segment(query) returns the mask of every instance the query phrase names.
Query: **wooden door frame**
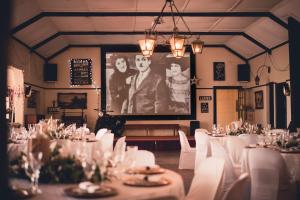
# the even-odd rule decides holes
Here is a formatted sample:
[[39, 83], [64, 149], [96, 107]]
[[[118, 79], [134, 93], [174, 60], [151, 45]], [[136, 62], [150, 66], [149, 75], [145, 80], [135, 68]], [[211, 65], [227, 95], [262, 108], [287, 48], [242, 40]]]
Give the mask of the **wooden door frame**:
[[217, 97], [217, 90], [222, 90], [222, 89], [226, 90], [230, 89], [235, 90], [240, 90], [244, 88], [241, 86], [213, 86], [213, 124], [217, 124], [217, 101], [216, 103]]

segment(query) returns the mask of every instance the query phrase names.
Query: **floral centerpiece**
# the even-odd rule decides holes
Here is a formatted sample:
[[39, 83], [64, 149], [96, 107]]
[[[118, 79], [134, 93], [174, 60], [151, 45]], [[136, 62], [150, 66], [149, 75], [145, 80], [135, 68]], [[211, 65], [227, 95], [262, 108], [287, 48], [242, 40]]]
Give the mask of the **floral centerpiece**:
[[[78, 183], [85, 180], [84, 171], [81, 161], [74, 156], [69, 155], [65, 157], [60, 156], [60, 152], [61, 146], [56, 145], [51, 152], [49, 158], [40, 169], [40, 176], [39, 181], [43, 183]], [[26, 174], [23, 165], [24, 158], [28, 155], [22, 153], [18, 158], [10, 163], [9, 169], [11, 177], [26, 178]], [[93, 175], [91, 179], [92, 182], [100, 182], [103, 180], [98, 166], [97, 166]]]

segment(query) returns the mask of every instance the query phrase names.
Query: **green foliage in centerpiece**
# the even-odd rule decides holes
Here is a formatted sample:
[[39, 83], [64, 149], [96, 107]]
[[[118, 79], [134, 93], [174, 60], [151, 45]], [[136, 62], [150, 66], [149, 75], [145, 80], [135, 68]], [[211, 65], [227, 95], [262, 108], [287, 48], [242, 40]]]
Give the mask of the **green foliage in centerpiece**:
[[[39, 182], [44, 183], [50, 183], [54, 184], [59, 183], [78, 183], [85, 180], [83, 169], [79, 160], [74, 157], [76, 156], [70, 156], [64, 157], [60, 156], [59, 151], [60, 146], [56, 146], [52, 152], [48, 161], [41, 167], [40, 174]], [[10, 175], [14, 177], [23, 178], [27, 178], [27, 177], [22, 166], [22, 156], [27, 156], [23, 153], [19, 158], [11, 162], [9, 167]], [[97, 167], [92, 179], [93, 182], [102, 182], [101, 175], [99, 168]]]
[[247, 133], [245, 129], [242, 127], [239, 128], [234, 130], [230, 130], [230, 133], [229, 131], [228, 135], [237, 136], [241, 134], [243, 134]]

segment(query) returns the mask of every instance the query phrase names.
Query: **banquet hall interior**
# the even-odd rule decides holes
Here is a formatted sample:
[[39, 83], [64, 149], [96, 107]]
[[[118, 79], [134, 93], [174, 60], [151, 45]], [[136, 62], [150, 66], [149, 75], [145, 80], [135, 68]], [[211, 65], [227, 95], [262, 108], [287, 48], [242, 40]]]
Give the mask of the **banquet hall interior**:
[[300, 200], [300, 49], [300, 0], [111, 0], [2, 0], [0, 8], [1, 27], [0, 38], [0, 190], [0, 199], [67, 200], [73, 199], [186, 200]]

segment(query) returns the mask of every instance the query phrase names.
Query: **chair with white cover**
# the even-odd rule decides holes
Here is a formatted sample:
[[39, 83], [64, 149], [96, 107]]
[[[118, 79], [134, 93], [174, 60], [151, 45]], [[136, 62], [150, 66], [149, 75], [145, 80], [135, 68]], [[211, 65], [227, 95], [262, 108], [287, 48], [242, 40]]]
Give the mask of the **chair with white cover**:
[[296, 199], [296, 195], [292, 181], [291, 183], [291, 178], [289, 174], [285, 163], [280, 153], [271, 149], [259, 148], [249, 150], [248, 160], [249, 164], [249, 171], [251, 179], [251, 200], [263, 200]]
[[210, 157], [202, 161], [201, 163], [197, 169], [197, 171], [194, 176], [188, 193], [185, 199], [188, 200], [214, 200], [216, 196], [222, 177], [224, 169], [225, 162], [224, 159], [214, 158]]
[[249, 181], [248, 183], [249, 177], [248, 173], [242, 173], [237, 180], [231, 185], [229, 189], [225, 194], [222, 199], [223, 200], [246, 200], [248, 199], [247, 195], [247, 191], [249, 187]]
[[212, 157], [224, 159], [225, 163], [223, 176], [221, 182], [217, 195], [216, 199], [221, 199], [224, 195], [229, 189], [231, 185], [237, 178], [234, 168], [227, 152], [225, 148], [223, 147], [219, 141], [215, 140], [211, 140], [210, 142]]
[[108, 132], [108, 129], [106, 128], [101, 128], [103, 129], [99, 129], [96, 134], [96, 140], [100, 140], [103, 135]]
[[100, 140], [101, 144], [102, 152], [111, 152], [112, 154], [113, 150], [113, 146], [114, 134], [112, 133], [107, 133], [103, 134], [103, 135]]
[[255, 134], [239, 134], [241, 135], [237, 136], [246, 142], [246, 145], [250, 145], [257, 144], [258, 142], [258, 136]]
[[177, 132], [179, 133], [181, 149], [179, 161], [179, 169], [194, 169], [195, 165], [195, 155], [196, 153], [195, 148], [191, 148], [187, 138], [184, 132], [180, 130]]
[[123, 160], [124, 156], [125, 156], [126, 142], [125, 143], [126, 136], [122, 136], [124, 137], [119, 138], [116, 143], [114, 149], [114, 157], [118, 158], [120, 161]]
[[240, 176], [241, 170], [242, 156], [242, 152], [245, 146], [246, 146], [246, 142], [240, 138], [235, 136], [229, 136], [226, 141], [226, 145], [228, 152], [229, 157], [232, 163], [235, 170], [236, 175]]
[[198, 167], [199, 167], [200, 163], [208, 157], [209, 145], [209, 139], [208, 135], [204, 132], [203, 132], [196, 130], [195, 136], [196, 148], [195, 166], [194, 172], [196, 172]]
[[138, 150], [134, 152], [133, 151], [134, 155], [130, 155], [134, 158], [134, 166], [136, 167], [151, 166], [155, 166], [155, 157], [153, 153], [149, 151], [145, 150]]

